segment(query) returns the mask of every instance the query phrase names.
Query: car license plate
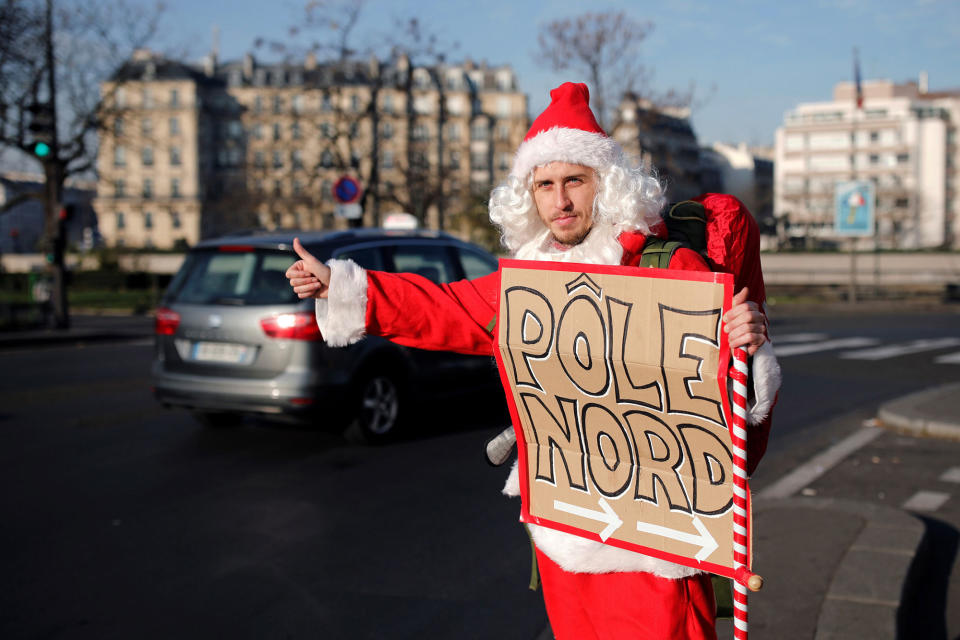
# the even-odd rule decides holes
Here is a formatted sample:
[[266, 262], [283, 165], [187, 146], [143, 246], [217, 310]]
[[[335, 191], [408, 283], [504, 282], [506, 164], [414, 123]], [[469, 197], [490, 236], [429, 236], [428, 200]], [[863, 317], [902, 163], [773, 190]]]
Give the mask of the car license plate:
[[240, 364], [248, 364], [249, 347], [241, 344], [202, 341], [194, 343], [192, 353], [192, 359], [196, 361]]

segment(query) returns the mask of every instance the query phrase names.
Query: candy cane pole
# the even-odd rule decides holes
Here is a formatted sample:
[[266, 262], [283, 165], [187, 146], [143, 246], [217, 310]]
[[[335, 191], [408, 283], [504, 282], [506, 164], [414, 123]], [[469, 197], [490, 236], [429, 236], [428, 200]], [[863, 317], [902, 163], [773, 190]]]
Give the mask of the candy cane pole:
[[735, 578], [733, 583], [734, 627], [734, 640], [747, 640], [748, 635], [747, 614], [747, 589], [757, 591], [762, 585], [762, 578], [751, 572], [748, 566], [749, 560], [748, 512], [747, 507], [748, 502], [746, 460], [747, 433], [746, 428], [747, 384], [748, 377], [747, 353], [743, 347], [733, 349], [734, 361], [729, 373], [733, 382], [732, 386], [733, 424], [732, 432], [734, 484], [733, 488], [734, 532], [734, 562]]

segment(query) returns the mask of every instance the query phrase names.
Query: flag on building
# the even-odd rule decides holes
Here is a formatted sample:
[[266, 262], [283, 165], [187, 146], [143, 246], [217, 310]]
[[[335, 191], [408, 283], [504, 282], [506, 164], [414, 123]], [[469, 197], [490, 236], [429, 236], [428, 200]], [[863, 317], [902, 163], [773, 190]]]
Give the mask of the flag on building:
[[855, 96], [857, 108], [862, 110], [863, 104], [863, 96], [859, 62], [857, 49], [855, 47], [854, 52], [854, 68], [855, 90]]

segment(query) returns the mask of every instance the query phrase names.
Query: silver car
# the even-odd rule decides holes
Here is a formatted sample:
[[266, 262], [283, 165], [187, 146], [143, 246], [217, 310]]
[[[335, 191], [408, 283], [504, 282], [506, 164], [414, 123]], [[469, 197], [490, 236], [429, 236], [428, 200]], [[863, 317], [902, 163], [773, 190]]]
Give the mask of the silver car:
[[206, 426], [224, 426], [237, 423], [241, 415], [248, 414], [311, 422], [319, 426], [340, 427], [353, 423], [368, 441], [386, 440], [395, 434], [410, 414], [414, 399], [424, 393], [440, 394], [500, 386], [493, 358], [405, 348], [372, 336], [346, 348], [327, 348], [314, 321], [313, 300], [300, 301], [290, 288], [284, 272], [297, 258], [292, 249], [293, 236], [298, 235], [306, 248], [320, 259], [349, 258], [368, 269], [418, 273], [438, 283], [478, 277], [497, 270], [496, 258], [484, 250], [441, 232], [360, 229], [340, 232], [232, 236], [203, 242], [191, 250], [167, 290], [156, 313], [156, 349], [152, 372], [155, 397], [165, 406], [187, 408]]

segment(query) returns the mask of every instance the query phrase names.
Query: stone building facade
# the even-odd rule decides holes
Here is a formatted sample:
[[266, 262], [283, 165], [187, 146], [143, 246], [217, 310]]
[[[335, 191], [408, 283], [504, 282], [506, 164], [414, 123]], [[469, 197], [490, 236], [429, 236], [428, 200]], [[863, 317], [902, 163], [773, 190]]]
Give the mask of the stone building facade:
[[469, 237], [478, 220], [466, 214], [487, 197], [491, 185], [504, 176], [528, 126], [527, 101], [511, 68], [472, 64], [416, 67], [402, 54], [391, 59], [325, 64], [309, 56], [301, 63], [260, 64], [251, 54], [238, 61], [220, 64], [211, 56], [200, 68], [141, 51], [102, 88], [106, 105], [98, 161], [97, 209], [102, 237], [108, 246], [171, 248], [193, 244], [202, 238], [250, 228], [332, 229], [349, 226], [331, 191], [340, 176], [353, 176], [362, 186], [361, 219], [352, 223], [375, 227], [391, 212], [404, 211], [417, 217], [423, 226], [450, 230]]

